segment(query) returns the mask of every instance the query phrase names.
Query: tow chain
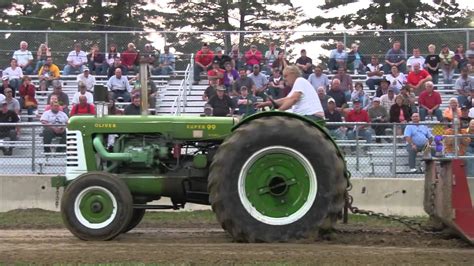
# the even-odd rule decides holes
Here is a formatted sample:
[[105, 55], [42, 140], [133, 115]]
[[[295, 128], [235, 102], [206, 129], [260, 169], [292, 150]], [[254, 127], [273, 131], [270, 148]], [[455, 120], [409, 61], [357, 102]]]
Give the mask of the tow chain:
[[60, 190], [59, 186], [57, 187], [56, 187], [55, 202], [55, 207], [58, 208], [59, 206], [59, 197], [60, 199], [59, 194], [59, 190]]

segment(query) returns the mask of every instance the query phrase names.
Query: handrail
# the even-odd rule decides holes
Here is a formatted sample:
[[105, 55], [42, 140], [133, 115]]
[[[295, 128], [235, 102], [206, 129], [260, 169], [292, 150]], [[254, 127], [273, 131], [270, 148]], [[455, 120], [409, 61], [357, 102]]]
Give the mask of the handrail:
[[171, 113], [176, 116], [180, 116], [182, 111], [183, 111], [187, 104], [187, 98], [188, 94], [190, 94], [192, 87], [192, 77], [193, 77], [191, 73], [194, 73], [194, 54], [191, 54], [191, 57], [190, 62], [187, 66], [185, 71], [183, 80], [181, 81], [180, 86], [177, 97], [173, 103], [171, 110], [172, 110]]

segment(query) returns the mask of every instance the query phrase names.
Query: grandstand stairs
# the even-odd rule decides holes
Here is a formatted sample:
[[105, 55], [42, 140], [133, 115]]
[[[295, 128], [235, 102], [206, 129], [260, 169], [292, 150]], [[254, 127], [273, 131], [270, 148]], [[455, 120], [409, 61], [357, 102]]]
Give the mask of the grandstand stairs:
[[[163, 90], [160, 96], [161, 98], [157, 104], [156, 113], [159, 114], [174, 114], [176, 111], [176, 102], [179, 95], [181, 86], [180, 85], [183, 80], [170, 80], [167, 86]], [[197, 116], [203, 113], [204, 109], [204, 106], [206, 102], [202, 100], [202, 96], [204, 92], [208, 85], [208, 80], [203, 80], [197, 85], [193, 85], [188, 93], [187, 98], [187, 102], [185, 106], [183, 106], [181, 115], [190, 115]], [[178, 104], [184, 105], [184, 101]]]

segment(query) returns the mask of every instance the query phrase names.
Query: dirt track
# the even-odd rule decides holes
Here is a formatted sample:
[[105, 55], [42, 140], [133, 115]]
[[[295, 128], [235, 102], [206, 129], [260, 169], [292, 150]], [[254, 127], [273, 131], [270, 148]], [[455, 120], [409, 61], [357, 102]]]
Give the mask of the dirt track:
[[331, 240], [304, 243], [270, 244], [249, 244], [233, 243], [222, 229], [214, 227], [199, 227], [190, 225], [187, 227], [138, 228], [110, 242], [86, 242], [76, 239], [66, 229], [28, 230], [0, 230], [0, 262], [9, 263], [34, 262], [40, 264], [63, 263], [112, 263], [135, 262], [175, 264], [272, 264], [276, 263], [293, 264], [317, 264], [321, 263], [348, 264], [372, 264], [376, 265], [392, 263], [437, 264], [459, 264], [472, 265], [474, 261], [474, 248], [457, 239], [445, 239], [429, 236], [422, 236], [400, 229], [378, 229], [371, 232], [358, 232], [357, 228], [345, 227], [346, 231], [355, 231], [355, 233], [339, 233]]

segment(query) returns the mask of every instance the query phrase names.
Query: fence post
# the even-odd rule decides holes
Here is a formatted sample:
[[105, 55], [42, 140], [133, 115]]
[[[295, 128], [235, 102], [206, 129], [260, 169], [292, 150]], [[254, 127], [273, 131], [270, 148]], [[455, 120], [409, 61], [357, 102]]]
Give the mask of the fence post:
[[32, 128], [32, 155], [31, 159], [32, 167], [32, 172], [35, 173], [35, 161], [36, 153], [35, 155], [36, 145], [36, 128], [34, 125]]
[[46, 32], [45, 35], [45, 45], [46, 43], [49, 48], [50, 46], [48, 42], [49, 40], [48, 32]]
[[466, 43], [465, 47], [468, 48], [470, 44], [470, 32], [468, 28], [466, 31]]
[[108, 52], [108, 34], [106, 31], [105, 36], [105, 44], [104, 51], [107, 52]]
[[397, 149], [397, 133], [396, 131], [397, 127], [394, 123], [392, 127], [393, 141], [393, 157], [392, 172], [393, 177], [396, 177], [397, 157], [396, 155]]
[[358, 125], [354, 126], [355, 133], [356, 147], [356, 170], [359, 171], [359, 143], [358, 132], [359, 134], [357, 126]]
[[345, 30], [343, 33], [343, 38], [344, 46], [347, 47], [347, 35]]
[[407, 59], [408, 53], [407, 55], [408, 46], [407, 33], [405, 30], [404, 35], [404, 45], [405, 59]]

